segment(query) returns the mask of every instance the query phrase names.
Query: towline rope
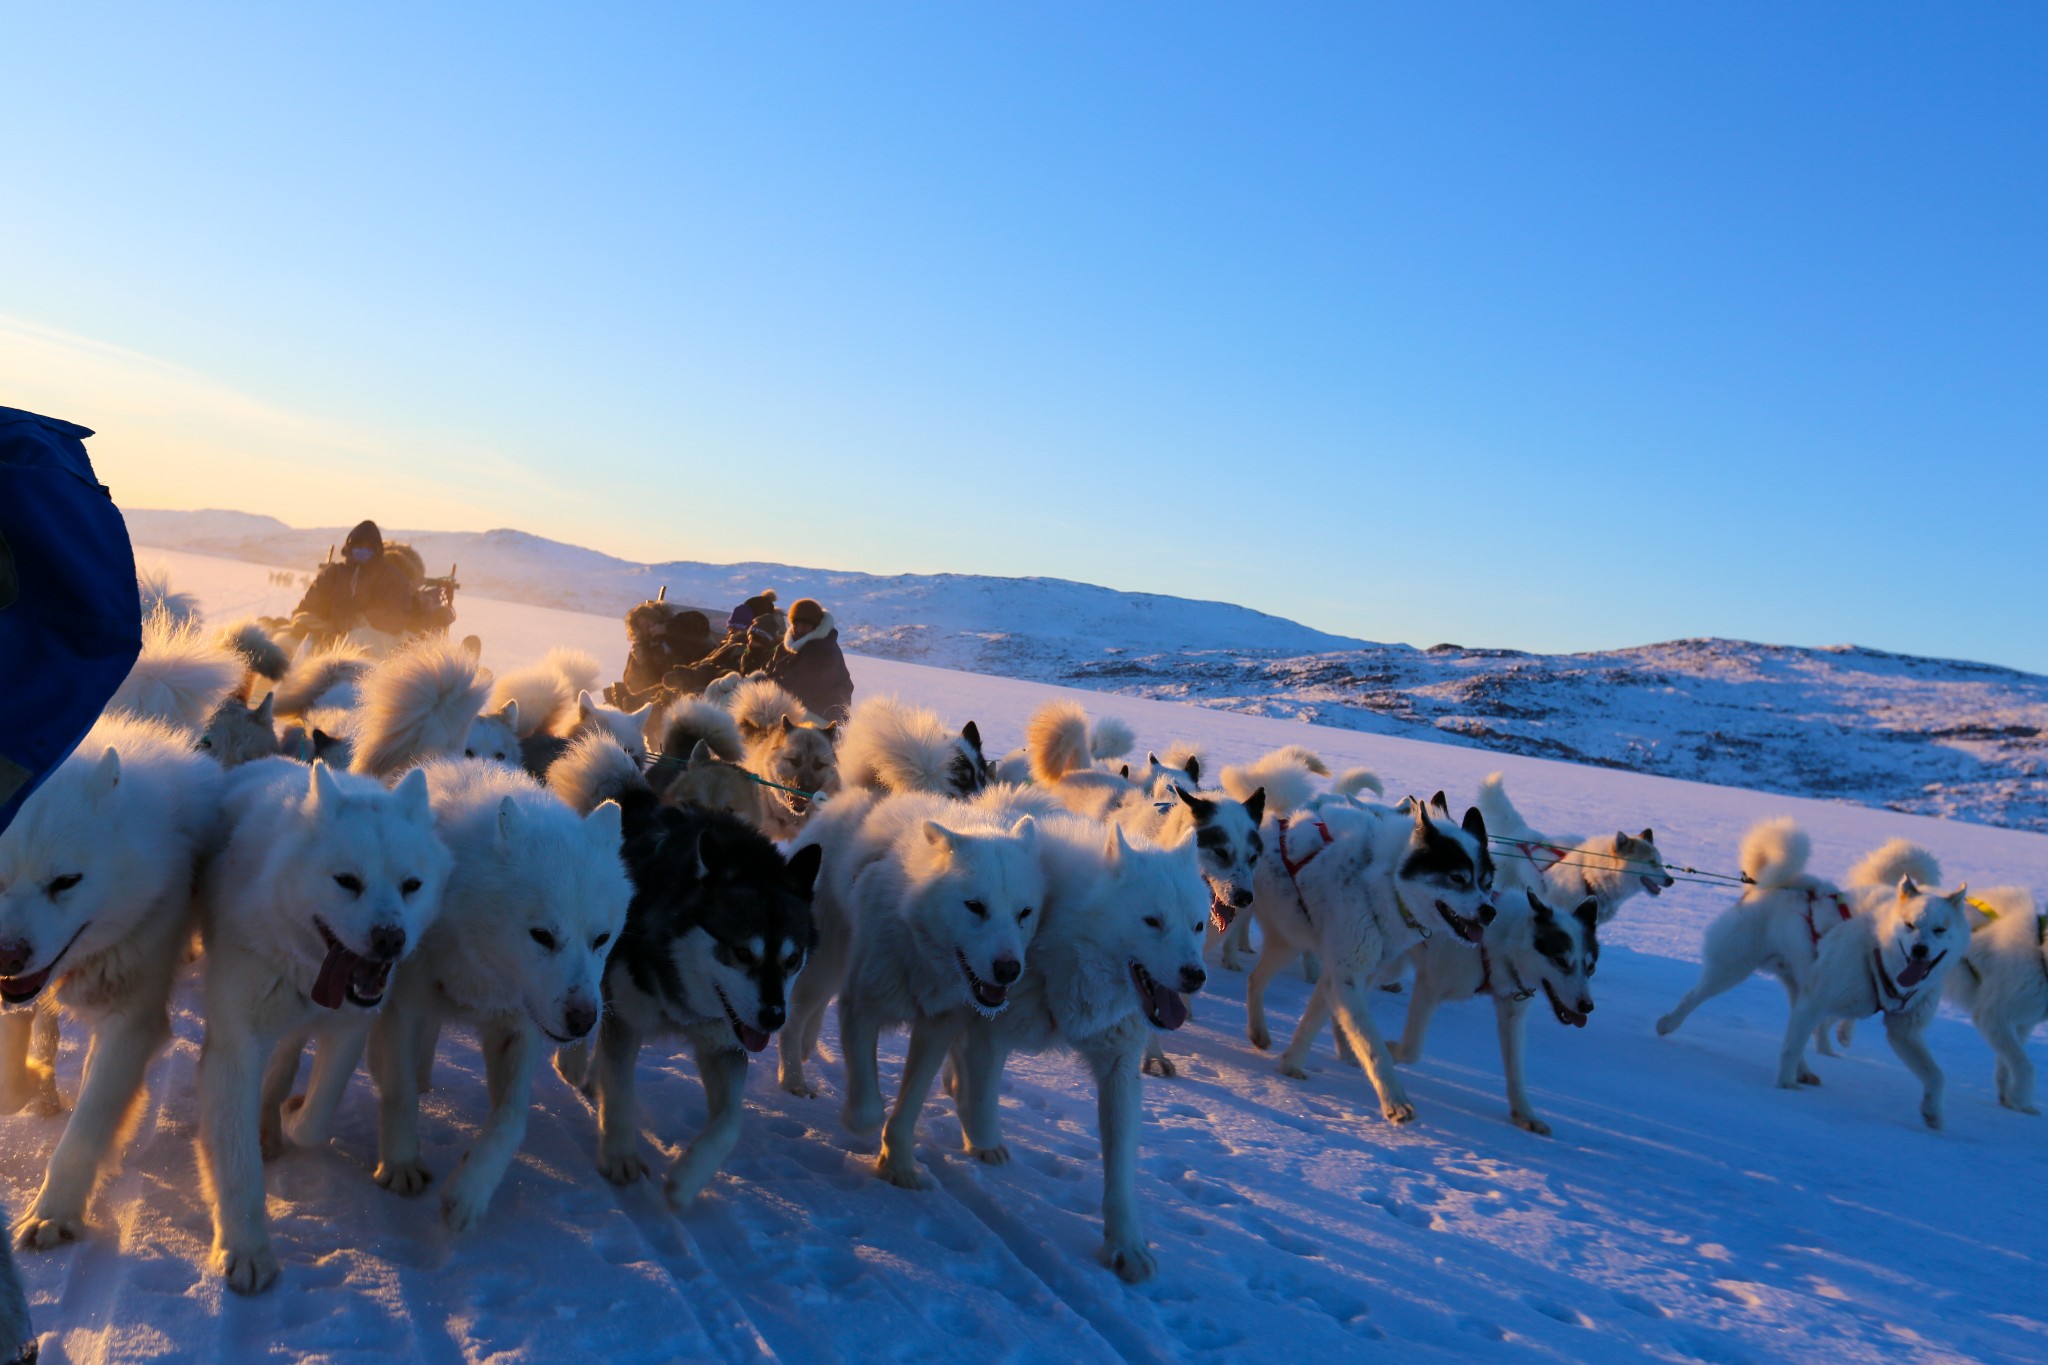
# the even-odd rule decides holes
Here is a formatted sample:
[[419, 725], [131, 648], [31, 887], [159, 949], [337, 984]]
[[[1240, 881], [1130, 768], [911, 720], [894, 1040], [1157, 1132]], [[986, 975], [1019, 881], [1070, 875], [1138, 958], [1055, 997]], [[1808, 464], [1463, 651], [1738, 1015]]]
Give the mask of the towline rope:
[[[759, 776], [741, 767], [740, 771], [747, 780], [761, 786], [803, 797], [811, 801], [824, 801], [829, 797], [828, 793], [808, 791], [773, 782]], [[690, 765], [689, 758], [666, 754], [650, 755], [646, 766], [650, 768], [667, 766], [686, 771]]]

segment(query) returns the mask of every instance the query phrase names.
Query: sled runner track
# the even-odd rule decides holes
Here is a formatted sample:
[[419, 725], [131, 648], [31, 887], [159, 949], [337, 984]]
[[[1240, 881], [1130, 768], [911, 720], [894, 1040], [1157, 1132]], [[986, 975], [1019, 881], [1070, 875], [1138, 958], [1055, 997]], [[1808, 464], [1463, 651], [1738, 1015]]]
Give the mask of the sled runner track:
[[[701, 1335], [716, 1348], [721, 1359], [731, 1362], [778, 1362], [782, 1359], [712, 1269], [693, 1235], [667, 1208], [658, 1182], [642, 1181], [617, 1192], [619, 1207], [636, 1229], [651, 1258], [668, 1275]], [[643, 1140], [652, 1143], [652, 1134], [643, 1133]]]

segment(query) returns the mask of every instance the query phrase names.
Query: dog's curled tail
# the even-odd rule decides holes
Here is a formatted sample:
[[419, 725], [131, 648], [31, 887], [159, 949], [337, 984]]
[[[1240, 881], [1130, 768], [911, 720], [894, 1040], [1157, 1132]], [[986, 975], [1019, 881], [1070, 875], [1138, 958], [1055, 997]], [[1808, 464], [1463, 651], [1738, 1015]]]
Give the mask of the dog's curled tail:
[[626, 806], [630, 793], [649, 791], [649, 785], [636, 762], [609, 733], [592, 731], [576, 739], [548, 769], [545, 780], [550, 791], [572, 809], [585, 816], [609, 798]]
[[355, 682], [369, 671], [370, 663], [365, 653], [355, 646], [338, 645], [316, 653], [302, 650], [274, 691], [277, 713], [281, 715], [302, 715], [320, 704], [324, 694], [339, 686]]
[[168, 569], [163, 564], [138, 567], [137, 586], [142, 618], [146, 621], [160, 613], [168, 617], [173, 626], [198, 625], [203, 614], [195, 596], [173, 589]]
[[674, 758], [687, 758], [700, 741], [706, 743], [718, 758], [735, 763], [744, 762], [745, 752], [737, 724], [728, 712], [699, 698], [677, 702], [666, 712], [660, 736], [659, 752]]
[[194, 732], [204, 731], [221, 704], [239, 688], [246, 671], [242, 659], [221, 642], [202, 633], [196, 625], [160, 609], [144, 621], [142, 646], [137, 661], [105, 709], [161, 721]]
[[1265, 811], [1278, 815], [1289, 815], [1305, 806], [1315, 794], [1315, 773], [1299, 761], [1297, 748], [1290, 746], [1265, 755], [1251, 764], [1223, 767], [1220, 776], [1222, 789], [1238, 802], [1247, 802], [1262, 787], [1265, 792]]
[[243, 620], [222, 628], [217, 637], [222, 645], [242, 658], [249, 672], [275, 683], [283, 679], [290, 665], [290, 658], [262, 626], [253, 620]]
[[1275, 759], [1282, 759], [1296, 764], [1313, 774], [1322, 777], [1331, 777], [1331, 770], [1325, 760], [1318, 754], [1298, 744], [1288, 744], [1266, 756]]
[[1920, 886], [1931, 887], [1941, 884], [1941, 868], [1935, 856], [1923, 847], [1903, 838], [1893, 838], [1869, 853], [1852, 868], [1845, 880], [1845, 885], [1893, 888], [1902, 877], [1911, 876]]
[[364, 678], [352, 771], [383, 778], [428, 757], [460, 753], [472, 722], [482, 713], [491, 685], [474, 658], [456, 642], [440, 638], [418, 641], [372, 669]]
[[1377, 774], [1367, 768], [1351, 768], [1339, 775], [1332, 784], [1335, 793], [1348, 799], [1357, 799], [1361, 793], [1369, 791], [1376, 797], [1384, 795], [1384, 784]]
[[1129, 754], [1135, 743], [1135, 733], [1125, 721], [1113, 716], [1104, 716], [1095, 722], [1089, 734], [1089, 750], [1091, 757], [1099, 761], [1121, 758]]
[[1052, 700], [1042, 705], [1031, 714], [1026, 727], [1026, 748], [1033, 778], [1040, 783], [1050, 785], [1070, 773], [1087, 767], [1092, 755], [1088, 717], [1083, 707], [1071, 700]]
[[953, 789], [952, 766], [962, 747], [933, 712], [904, 704], [894, 697], [882, 696], [860, 702], [849, 719], [838, 747], [838, 769], [842, 785], [892, 792], [950, 793]]
[[1745, 834], [1740, 848], [1740, 865], [1745, 875], [1760, 888], [1770, 889], [1787, 886], [1804, 874], [1810, 854], [1810, 837], [1788, 816], [1760, 822]]
[[1495, 772], [1488, 775], [1480, 785], [1476, 802], [1490, 834], [1527, 838], [1533, 831], [1506, 793], [1504, 772]]
[[573, 649], [555, 649], [539, 663], [501, 675], [493, 685], [489, 705], [495, 710], [514, 700], [518, 703], [520, 720], [519, 737], [525, 739], [540, 734], [567, 735], [579, 720], [577, 702], [579, 693], [596, 689], [601, 667], [589, 654]]
[[767, 732], [780, 726], [785, 718], [795, 723], [807, 720], [808, 716], [799, 700], [771, 679], [755, 678], [742, 683], [732, 695], [727, 708], [744, 737]]

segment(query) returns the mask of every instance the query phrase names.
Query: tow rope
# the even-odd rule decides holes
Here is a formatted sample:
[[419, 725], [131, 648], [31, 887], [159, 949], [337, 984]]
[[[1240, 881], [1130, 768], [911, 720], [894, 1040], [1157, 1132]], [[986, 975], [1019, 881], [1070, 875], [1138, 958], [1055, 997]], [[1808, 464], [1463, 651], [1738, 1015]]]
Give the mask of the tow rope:
[[[829, 793], [808, 791], [769, 781], [742, 767], [740, 771], [746, 779], [758, 785], [820, 802], [829, 798]], [[671, 767], [686, 771], [691, 764], [688, 758], [665, 754], [650, 755], [646, 766], [650, 768], [659, 767]]]

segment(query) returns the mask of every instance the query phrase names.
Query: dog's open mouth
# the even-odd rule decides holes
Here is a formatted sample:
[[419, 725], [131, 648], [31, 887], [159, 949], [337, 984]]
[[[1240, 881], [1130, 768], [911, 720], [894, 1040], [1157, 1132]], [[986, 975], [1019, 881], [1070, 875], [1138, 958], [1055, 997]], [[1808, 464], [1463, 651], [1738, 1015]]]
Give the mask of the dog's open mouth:
[[9, 978], [0, 978], [0, 1002], [8, 1006], [28, 1005], [44, 989], [55, 974], [56, 969], [92, 922], [88, 921], [76, 930], [72, 937], [46, 967], [35, 973]]
[[1461, 941], [1475, 945], [1480, 943], [1483, 937], [1485, 917], [1468, 917], [1460, 914], [1441, 898], [1433, 903], [1439, 915]]
[[1561, 1024], [1581, 1028], [1585, 1027], [1588, 1021], [1588, 1016], [1569, 1007], [1562, 1001], [1549, 981], [1545, 979], [1542, 984], [1545, 993], [1557, 1019]]
[[1235, 918], [1236, 910], [1224, 894], [1212, 891], [1212, 898], [1209, 909], [1209, 919], [1218, 933], [1227, 932]]
[[720, 988], [714, 982], [714, 987], [727, 1014], [729, 1022], [738, 1040], [746, 1051], [756, 1053], [763, 1051], [770, 1040], [770, 1034], [745, 1023]]
[[1667, 880], [1661, 880], [1644, 874], [1640, 879], [1644, 892], [1653, 897], [1660, 896], [1667, 885], [1672, 883]]
[[374, 1009], [381, 1003], [393, 963], [365, 958], [345, 946], [322, 919], [315, 915], [314, 924], [327, 944], [327, 954], [323, 960], [310, 995], [313, 1002], [326, 1009], [338, 1009], [344, 1000], [363, 1008]]
[[1133, 960], [1128, 964], [1148, 1022], [1155, 1028], [1168, 1031], [1176, 1030], [1186, 1022], [1188, 1015], [1187, 1005], [1176, 992], [1156, 980], [1141, 963]]
[[970, 999], [977, 1011], [985, 1017], [993, 1018], [1007, 1007], [1007, 986], [984, 981], [973, 971], [963, 951], [956, 947], [956, 960], [970, 988]]
[[1905, 966], [1897, 975], [1897, 984], [1903, 990], [1909, 991], [1918, 986], [1947, 955], [1947, 949], [1940, 954], [1929, 957], [1909, 957]]

